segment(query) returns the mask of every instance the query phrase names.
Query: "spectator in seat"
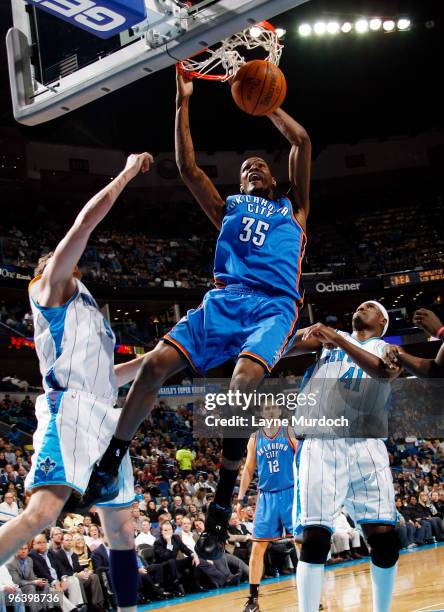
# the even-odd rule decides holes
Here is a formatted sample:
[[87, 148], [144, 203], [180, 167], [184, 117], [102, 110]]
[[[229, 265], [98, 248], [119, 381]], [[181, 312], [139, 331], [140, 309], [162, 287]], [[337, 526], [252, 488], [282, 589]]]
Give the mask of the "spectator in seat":
[[402, 499], [398, 497], [395, 502], [398, 514], [398, 521], [395, 528], [397, 532], [400, 539], [402, 549], [414, 548], [418, 545], [415, 542], [416, 527], [413, 521], [411, 521], [407, 518], [408, 512], [406, 513], [403, 512], [403, 508]]
[[[161, 533], [160, 537], [156, 539], [154, 546], [155, 560], [158, 563], [163, 563], [167, 578], [171, 580], [174, 594], [180, 597], [184, 596], [185, 592], [181, 581], [186, 568], [197, 568], [200, 562], [198, 556], [189, 548], [184, 544], [178, 535], [173, 534], [173, 530], [172, 525], [168, 522], [163, 522], [161, 529]], [[182, 552], [185, 558], [181, 559], [177, 558], [179, 551]]]
[[434, 516], [431, 508], [429, 504], [429, 499], [427, 494], [423, 491], [419, 493], [418, 503], [416, 507], [418, 513], [420, 517], [429, 521], [432, 527], [432, 532], [437, 541], [444, 541], [444, 528], [442, 520], [438, 516]]
[[358, 530], [351, 525], [343, 509], [341, 511], [334, 521], [334, 530], [332, 537], [333, 555], [339, 558], [346, 560], [363, 558], [358, 551], [360, 547], [360, 536]]
[[[15, 556], [6, 566], [11, 576], [13, 583], [17, 585], [25, 595], [49, 594], [50, 588], [47, 580], [39, 578], [34, 573], [32, 560], [29, 556], [29, 549], [27, 543], [19, 548]], [[37, 612], [42, 608], [42, 604], [31, 600], [28, 604], [30, 612]]]
[[0, 524], [8, 521], [15, 517], [19, 515], [19, 510], [18, 505], [14, 498], [14, 493], [7, 491], [4, 496], [4, 499], [2, 503], [0, 503]]
[[91, 556], [91, 552], [87, 545], [83, 534], [78, 533], [73, 535], [73, 545], [72, 550], [77, 556], [80, 566], [84, 569], [92, 569]]
[[[200, 563], [197, 569], [199, 573], [203, 576], [216, 588], [222, 587], [232, 576], [223, 572], [213, 563], [199, 558]], [[191, 532], [192, 524], [190, 517], [184, 517], [182, 521], [182, 527], [180, 537], [183, 543], [194, 553], [196, 543], [199, 537]]]
[[418, 541], [418, 533], [415, 537], [418, 543], [423, 543], [428, 544], [433, 542], [433, 534], [432, 525], [430, 521], [426, 520], [426, 517], [421, 516], [421, 511], [418, 511], [418, 505], [416, 496], [412, 495], [410, 498], [410, 502], [407, 508], [410, 518], [414, 522], [416, 526], [420, 525], [422, 527], [424, 535], [424, 542]]
[[81, 567], [77, 555], [72, 550], [73, 538], [71, 534], [65, 533], [63, 537], [62, 545], [62, 549], [55, 554], [61, 569], [62, 574], [67, 576], [71, 585], [73, 578], [77, 578], [86, 594], [86, 598], [89, 606], [96, 610], [104, 609], [104, 597], [99, 578], [89, 570]]
[[90, 549], [92, 550], [93, 544], [95, 548], [103, 543], [103, 539], [101, 538], [100, 531], [99, 527], [95, 524], [91, 524], [89, 531], [89, 535], [85, 537], [85, 541]]
[[69, 582], [65, 579], [61, 580], [61, 569], [53, 552], [48, 550], [48, 543], [44, 534], [39, 534], [33, 541], [33, 547], [29, 554], [29, 558], [32, 559], [34, 573], [38, 578], [46, 580], [50, 586], [50, 593], [59, 593], [62, 598], [61, 607], [64, 612], [69, 612], [77, 609], [76, 600], [76, 593], [81, 605], [83, 604], [83, 598], [81, 595], [80, 587], [75, 589], [74, 598], [74, 602], [69, 600]]
[[233, 512], [230, 519], [228, 528], [229, 538], [226, 547], [227, 551], [248, 564], [251, 551], [251, 537], [245, 525], [241, 523], [236, 512]]
[[146, 512], [147, 518], [149, 518], [152, 524], [154, 523], [158, 523], [159, 517], [159, 515], [157, 511], [156, 504], [153, 500], [152, 500], [148, 502], [147, 510]]
[[168, 502], [168, 498], [166, 497], [162, 497], [160, 503], [160, 505], [157, 511], [158, 517], [159, 517], [163, 514], [169, 513]]
[[15, 595], [19, 599], [22, 594], [21, 589], [16, 585], [14, 583], [7, 567], [4, 565], [0, 567], [0, 612], [6, 612], [7, 606], [15, 612], [25, 612], [25, 605], [18, 600], [11, 605], [8, 599], [8, 595]]
[[61, 550], [62, 546], [63, 535], [64, 533], [62, 528], [57, 526], [51, 528], [50, 533], [50, 538], [49, 547], [53, 552], [57, 552]]
[[436, 510], [436, 515], [443, 520], [444, 518], [444, 490], [434, 490], [431, 494], [431, 502]]
[[139, 532], [141, 529], [142, 522], [143, 518], [140, 510], [137, 505], [137, 507], [133, 507], [131, 510], [131, 513], [134, 525], [135, 531]]
[[135, 540], [136, 548], [143, 544], [153, 546], [156, 539], [154, 535], [151, 532], [151, 524], [150, 519], [146, 518], [142, 520], [141, 526], [141, 530]]

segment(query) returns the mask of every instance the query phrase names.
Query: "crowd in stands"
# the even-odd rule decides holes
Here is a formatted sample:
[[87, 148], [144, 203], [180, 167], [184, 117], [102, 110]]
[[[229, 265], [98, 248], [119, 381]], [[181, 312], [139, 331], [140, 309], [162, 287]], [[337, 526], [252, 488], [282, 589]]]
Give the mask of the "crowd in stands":
[[[173, 409], [160, 400], [132, 440], [130, 451], [133, 463], [136, 499], [131, 510], [138, 554], [140, 603], [184, 595], [188, 592], [209, 590], [248, 581], [248, 565], [251, 552], [251, 538], [257, 495], [255, 480], [250, 486], [247, 505], [239, 516], [233, 511], [225, 553], [220, 561], [211, 563], [197, 557], [194, 544], [204, 528], [206, 512], [213, 499], [217, 483], [221, 449], [219, 439], [192, 440], [193, 404], [181, 405]], [[8, 594], [15, 584], [25, 592], [53, 592], [63, 596], [63, 611], [83, 605], [96, 612], [113, 603], [113, 595], [108, 573], [107, 543], [102, 531], [98, 515], [93, 508], [87, 516], [62, 514], [54, 526], [17, 551], [16, 557], [0, 570], [0, 592]], [[444, 540], [444, 441], [413, 438], [396, 440], [388, 438], [387, 443], [395, 486], [398, 515], [397, 528], [404, 548], [408, 549]], [[20, 513], [30, 497], [24, 490], [24, 482], [31, 465], [30, 450], [13, 429], [0, 438], [0, 523]], [[368, 550], [352, 518], [344, 510], [336, 520], [329, 563], [342, 562], [368, 555]], [[265, 576], [284, 575], [295, 571], [297, 557], [291, 539], [270, 543], [265, 560]], [[10, 397], [2, 400], [2, 419], [15, 403]], [[32, 402], [28, 396], [23, 401], [23, 412], [32, 413]], [[233, 497], [233, 510], [237, 501], [237, 487]]]
[[[308, 273], [329, 272], [333, 278], [370, 277], [383, 273], [422, 268], [427, 269], [442, 265], [444, 260], [444, 241], [439, 230], [444, 210], [443, 198], [437, 198], [431, 201], [408, 206], [378, 209], [359, 213], [359, 208], [339, 216], [332, 224], [330, 218], [313, 218], [303, 271]], [[205, 226], [197, 226], [195, 234], [190, 233], [188, 238], [174, 236], [158, 237], [148, 225], [142, 232], [147, 220], [134, 225], [141, 229], [135, 233], [117, 229], [103, 229], [94, 234], [88, 245], [81, 265], [85, 281], [130, 286], [156, 287], [207, 288], [213, 285], [212, 271], [216, 235]], [[48, 229], [37, 233], [14, 227], [8, 231], [0, 229], [0, 262], [33, 269], [40, 255], [53, 249], [60, 238], [56, 232]]]

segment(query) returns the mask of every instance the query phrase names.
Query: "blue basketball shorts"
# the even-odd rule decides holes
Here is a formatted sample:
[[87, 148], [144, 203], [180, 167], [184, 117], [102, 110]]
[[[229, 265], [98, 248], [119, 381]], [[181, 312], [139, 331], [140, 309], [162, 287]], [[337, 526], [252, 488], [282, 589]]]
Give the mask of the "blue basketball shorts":
[[186, 359], [196, 373], [202, 374], [230, 359], [247, 357], [260, 363], [268, 373], [290, 346], [297, 328], [299, 310], [297, 301], [285, 296], [270, 296], [242, 285], [229, 285], [223, 288], [211, 290], [206, 294], [202, 303], [198, 308], [189, 311], [163, 339], [167, 343], [175, 347]]
[[283, 490], [274, 492], [264, 491], [260, 491], [253, 523], [253, 540], [275, 540], [280, 539], [286, 535], [293, 536], [293, 525], [292, 518], [294, 495], [294, 487], [292, 486]]

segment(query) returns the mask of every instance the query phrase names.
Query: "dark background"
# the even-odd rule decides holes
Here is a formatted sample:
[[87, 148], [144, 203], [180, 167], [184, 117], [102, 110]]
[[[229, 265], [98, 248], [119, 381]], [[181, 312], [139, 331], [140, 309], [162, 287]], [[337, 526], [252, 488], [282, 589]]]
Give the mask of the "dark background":
[[[274, 25], [287, 29], [284, 53], [281, 66], [288, 80], [289, 92], [284, 107], [307, 127], [314, 143], [315, 153], [328, 143], [354, 141], [365, 138], [383, 138], [396, 134], [414, 134], [420, 131], [443, 128], [442, 62], [443, 52], [443, 9], [440, 0], [402, 1], [327, 1], [313, 0], [272, 20]], [[62, 141], [74, 144], [93, 144], [128, 150], [173, 150], [174, 69], [170, 68], [131, 85], [65, 117], [37, 127], [20, 128], [29, 139]], [[266, 118], [250, 118], [235, 107], [226, 84], [198, 82], [192, 106], [192, 125], [196, 149], [206, 150], [256, 148], [277, 148], [285, 144]], [[353, 33], [303, 39], [296, 32], [301, 22], [324, 18], [355, 19], [361, 16], [410, 17], [413, 23], [411, 31], [387, 34], [370, 32], [363, 35]], [[0, 125], [15, 125], [11, 112], [5, 47], [2, 43], [0, 55]], [[3, 0], [0, 5], [0, 36], [2, 40], [12, 22], [9, 1]], [[436, 26], [430, 30], [425, 27], [426, 20], [434, 20]]]

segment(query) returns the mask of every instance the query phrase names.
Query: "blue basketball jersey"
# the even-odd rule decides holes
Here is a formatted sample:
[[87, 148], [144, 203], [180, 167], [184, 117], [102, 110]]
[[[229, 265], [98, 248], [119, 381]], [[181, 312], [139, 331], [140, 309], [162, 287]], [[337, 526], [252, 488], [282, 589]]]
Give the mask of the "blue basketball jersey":
[[226, 210], [216, 248], [214, 272], [216, 283], [218, 287], [233, 284], [241, 284], [271, 294], [285, 294], [298, 301], [301, 299], [300, 278], [306, 240], [305, 233], [294, 217], [291, 202], [285, 197], [272, 200], [256, 196], [239, 194], [227, 197]]
[[286, 430], [282, 426], [274, 437], [268, 437], [261, 428], [256, 435], [256, 457], [258, 473], [258, 490], [263, 491], [274, 492], [286, 489], [294, 486], [293, 463], [294, 462], [295, 450]]

